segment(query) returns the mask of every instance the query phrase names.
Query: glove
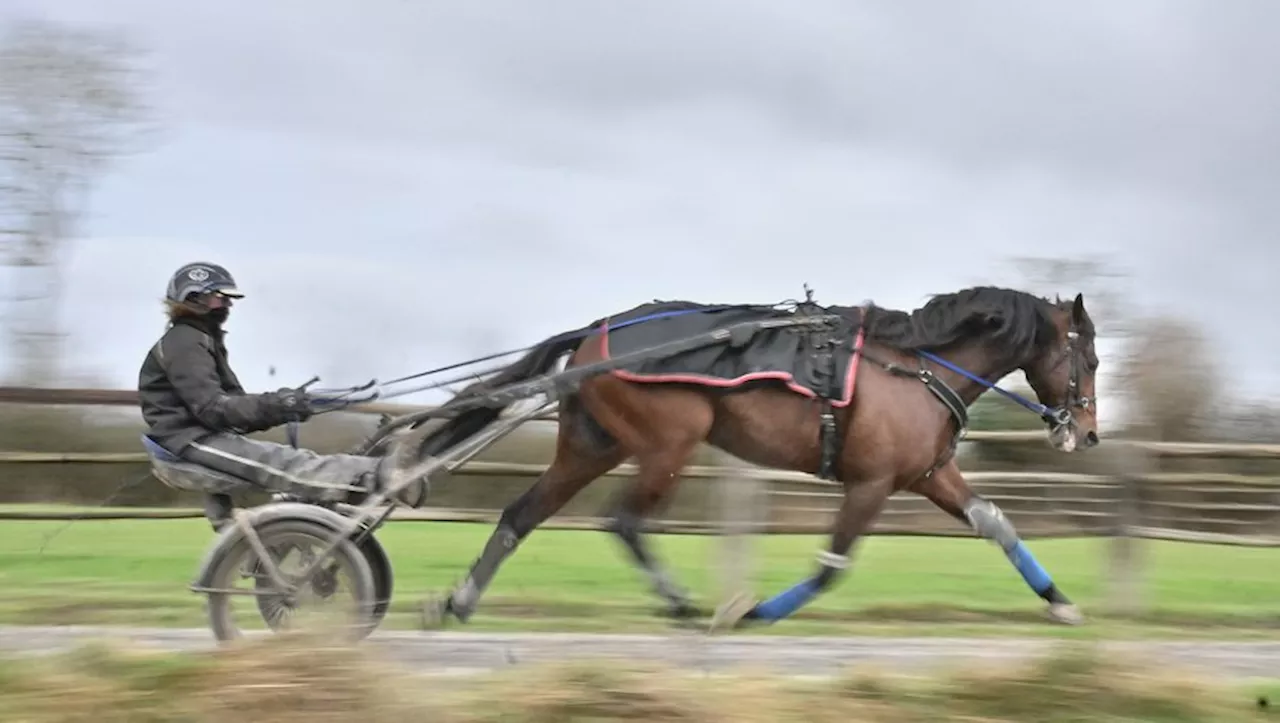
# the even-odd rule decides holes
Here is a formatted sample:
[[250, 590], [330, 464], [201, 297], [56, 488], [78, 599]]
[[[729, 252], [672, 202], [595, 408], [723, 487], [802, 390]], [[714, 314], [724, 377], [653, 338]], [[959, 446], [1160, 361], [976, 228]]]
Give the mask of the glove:
[[304, 422], [312, 416], [314, 412], [311, 406], [310, 397], [305, 391], [286, 387], [265, 395], [270, 412], [279, 424], [291, 422]]

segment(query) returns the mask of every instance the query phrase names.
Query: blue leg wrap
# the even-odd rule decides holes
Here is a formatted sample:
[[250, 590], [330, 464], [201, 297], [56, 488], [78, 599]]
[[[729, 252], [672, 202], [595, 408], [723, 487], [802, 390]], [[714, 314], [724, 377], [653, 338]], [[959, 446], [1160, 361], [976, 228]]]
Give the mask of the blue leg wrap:
[[820, 589], [820, 584], [813, 578], [801, 582], [771, 598], [758, 604], [753, 611], [753, 616], [759, 619], [771, 621], [776, 621], [787, 617], [802, 607], [815, 597]]
[[1012, 550], [1008, 551], [1007, 556], [1029, 586], [1038, 594], [1043, 595], [1053, 584], [1051, 577], [1021, 540], [1019, 540]]

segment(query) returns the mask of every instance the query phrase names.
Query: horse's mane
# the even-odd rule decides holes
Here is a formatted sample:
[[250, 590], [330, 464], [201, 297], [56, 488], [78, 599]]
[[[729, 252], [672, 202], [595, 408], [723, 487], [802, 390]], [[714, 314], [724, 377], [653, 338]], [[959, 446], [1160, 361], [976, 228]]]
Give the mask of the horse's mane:
[[966, 289], [954, 293], [934, 295], [925, 305], [910, 312], [879, 307], [872, 303], [868, 304], [863, 318], [867, 339], [903, 351], [938, 351], [959, 343], [983, 339], [1000, 345], [1017, 357], [1028, 357], [1044, 344], [1051, 343], [1058, 333], [1050, 313], [1056, 306], [1054, 302], [1018, 290], [985, 286]]

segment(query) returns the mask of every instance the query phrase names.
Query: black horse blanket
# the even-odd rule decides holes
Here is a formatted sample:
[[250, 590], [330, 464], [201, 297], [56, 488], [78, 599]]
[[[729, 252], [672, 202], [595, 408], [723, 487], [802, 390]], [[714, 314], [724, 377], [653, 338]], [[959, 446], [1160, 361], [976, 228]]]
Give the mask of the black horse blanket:
[[[716, 344], [658, 359], [642, 361], [611, 372], [620, 378], [641, 383], [684, 383], [731, 389], [752, 382], [773, 380], [804, 396], [830, 399], [834, 407], [848, 406], [853, 396], [857, 370], [857, 347], [861, 342], [861, 314], [857, 307], [840, 307], [841, 322], [833, 327], [785, 327], [760, 330], [742, 345]], [[656, 345], [709, 332], [741, 322], [792, 317], [798, 314], [837, 313], [833, 310], [787, 310], [761, 305], [711, 305], [685, 301], [654, 301], [599, 321], [602, 355], [606, 358], [639, 351]]]

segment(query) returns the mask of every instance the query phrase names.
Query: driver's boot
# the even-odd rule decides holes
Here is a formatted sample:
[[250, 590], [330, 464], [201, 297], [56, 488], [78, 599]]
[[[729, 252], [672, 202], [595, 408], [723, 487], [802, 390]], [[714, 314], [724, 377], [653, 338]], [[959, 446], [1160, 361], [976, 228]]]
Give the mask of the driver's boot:
[[219, 532], [228, 524], [232, 522], [233, 510], [233, 503], [229, 495], [223, 494], [204, 494], [203, 507], [205, 515], [215, 532]]
[[[394, 458], [382, 458], [373, 472], [362, 474], [357, 484], [368, 491], [367, 494], [356, 493], [360, 499], [356, 504], [362, 502], [370, 495], [379, 493], [390, 488], [394, 480], [395, 467]], [[413, 508], [418, 508], [424, 505], [429, 494], [429, 481], [422, 476], [401, 487], [391, 498], [400, 504]]]
[[[428, 478], [420, 476], [402, 487], [394, 496], [397, 502], [411, 508], [418, 508], [425, 504], [430, 491]], [[376, 470], [377, 480], [380, 490], [388, 489], [391, 485], [395, 476], [396, 466], [394, 457], [386, 457], [381, 460]]]

